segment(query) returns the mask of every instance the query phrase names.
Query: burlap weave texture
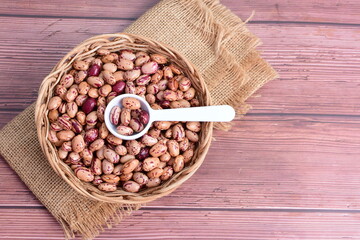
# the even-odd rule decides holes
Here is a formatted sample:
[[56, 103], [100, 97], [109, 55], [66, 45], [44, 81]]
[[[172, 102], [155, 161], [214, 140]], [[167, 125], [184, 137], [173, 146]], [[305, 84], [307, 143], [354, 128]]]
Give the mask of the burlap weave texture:
[[[247, 29], [242, 21], [217, 1], [211, 0], [163, 0], [147, 12], [124, 31], [131, 33], [142, 35], [168, 44], [181, 52], [197, 66], [207, 83], [212, 96], [213, 104], [231, 104], [241, 112], [241, 106], [245, 106], [245, 100], [268, 81], [273, 79], [277, 76], [275, 71], [261, 58], [255, 48], [261, 42]], [[96, 236], [105, 224], [109, 225], [121, 220], [122, 216], [129, 213], [138, 206], [123, 206], [93, 201], [86, 198], [76, 192], [59, 177], [55, 174], [42, 153], [38, 142], [34, 120], [34, 105], [31, 105], [0, 131], [0, 153], [34, 194], [59, 222], [63, 226], [66, 238], [72, 238], [76, 231], [85, 238], [90, 239]]]

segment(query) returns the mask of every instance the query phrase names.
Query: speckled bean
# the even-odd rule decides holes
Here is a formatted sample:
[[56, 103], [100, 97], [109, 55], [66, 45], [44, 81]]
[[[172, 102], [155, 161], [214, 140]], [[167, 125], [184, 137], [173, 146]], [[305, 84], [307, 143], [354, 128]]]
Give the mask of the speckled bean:
[[97, 112], [95, 111], [91, 112], [86, 116], [86, 124], [92, 126], [92, 125], [96, 125], [98, 117], [97, 116]]
[[169, 152], [168, 152], [164, 153], [164, 154], [160, 156], [160, 161], [164, 162], [168, 162], [171, 158], [171, 156]]
[[162, 130], [166, 130], [170, 128], [172, 123], [168, 121], [157, 121], [153, 123], [155, 124], [154, 125], [157, 129]]
[[71, 152], [72, 150], [72, 145], [71, 141], [66, 141], [68, 142], [63, 142], [63, 144], [62, 144], [60, 149], [64, 151]]
[[66, 151], [64, 151], [61, 149], [58, 150], [58, 155], [60, 159], [66, 159], [68, 155], [68, 152]]
[[127, 154], [127, 150], [125, 146], [121, 145], [118, 145], [117, 147], [116, 145], [115, 152], [121, 156], [123, 156]]
[[189, 130], [185, 130], [186, 137], [190, 140], [188, 141], [197, 142], [199, 141], [199, 137], [197, 133], [194, 132]]
[[128, 97], [127, 97], [122, 100], [122, 104], [124, 108], [133, 110], [138, 109], [141, 107], [140, 101], [134, 98]]
[[157, 168], [159, 167], [155, 168], [147, 173], [147, 176], [150, 178], [158, 178], [163, 174], [164, 170], [161, 168]]
[[99, 105], [96, 111], [97, 115], [99, 121], [103, 123], [104, 121], [104, 115], [105, 109], [105, 105]]
[[106, 160], [103, 160], [102, 163], [102, 172], [105, 174], [111, 174], [113, 172], [114, 168], [114, 164]]
[[115, 183], [115, 184], [119, 182], [120, 180], [119, 176], [118, 176], [114, 174], [106, 174], [101, 176], [102, 180], [108, 183]]
[[139, 163], [139, 160], [135, 159], [133, 159], [131, 160], [126, 162], [123, 167], [122, 172], [123, 174], [127, 174], [132, 172], [137, 167]]
[[91, 163], [91, 170], [93, 174], [98, 176], [102, 174], [102, 165], [103, 165], [100, 159], [96, 158], [94, 158]]
[[118, 68], [122, 70], [132, 70], [134, 68], [134, 64], [132, 60], [130, 60], [123, 58], [121, 58], [116, 61], [116, 63]]
[[173, 139], [177, 141], [183, 141], [185, 137], [185, 131], [182, 125], [182, 124], [179, 123], [177, 124], [172, 127]]
[[150, 129], [147, 134], [151, 136], [152, 137], [157, 139], [160, 135], [161, 134], [161, 130], [156, 128], [150, 128]]
[[158, 166], [160, 162], [159, 158], [155, 157], [148, 157], [150, 158], [146, 158], [143, 162], [143, 167], [142, 165], [143, 170], [148, 172], [149, 171], [153, 170], [154, 168], [158, 167]]
[[136, 92], [136, 88], [134, 83], [132, 82], [126, 82], [125, 89], [125, 93], [131, 94], [135, 94]]
[[173, 73], [170, 67], [166, 66], [163, 68], [164, 74], [164, 78], [168, 80], [172, 79], [173, 77]]
[[117, 67], [116, 64], [109, 62], [110, 63], [105, 63], [103, 66], [103, 70], [105, 70], [111, 73], [115, 73], [117, 71]]
[[80, 111], [78, 113], [77, 111], [76, 117], [77, 121], [82, 125], [85, 125], [86, 123], [86, 114], [84, 112]]
[[82, 135], [79, 135], [75, 136], [72, 140], [72, 149], [73, 151], [78, 153], [83, 151], [85, 148], [86, 147], [84, 139]]
[[156, 99], [156, 97], [152, 94], [146, 94], [145, 98], [148, 103], [151, 104], [155, 103]]
[[74, 75], [74, 82], [77, 84], [81, 83], [86, 78], [88, 73], [86, 72], [88, 71], [82, 70], [77, 72]]
[[163, 169], [164, 170], [162, 175], [160, 177], [161, 180], [164, 181], [168, 180], [173, 174], [174, 171], [172, 167], [170, 166], [168, 166]]
[[191, 82], [188, 78], [184, 77], [180, 80], [179, 81], [179, 89], [184, 92], [188, 91], [189, 90], [191, 86]]
[[161, 183], [161, 182], [160, 178], [150, 178], [147, 184], [145, 185], [150, 188], [153, 187], [159, 186]]
[[127, 181], [131, 179], [133, 175], [132, 171], [131, 173], [123, 174], [120, 175], [120, 180], [124, 182], [125, 181]]
[[105, 149], [104, 151], [104, 155], [105, 159], [112, 163], [114, 163], [114, 164], [119, 162], [120, 158], [120, 156], [113, 150], [109, 149]]
[[97, 186], [104, 182], [101, 178], [100, 176], [96, 176], [95, 174], [94, 179], [92, 182], [93, 185]]
[[126, 126], [128, 126], [130, 122], [131, 118], [131, 110], [126, 108], [122, 108], [124, 109], [121, 109], [120, 117], [120, 121], [121, 125]]
[[145, 55], [138, 56], [135, 61], [135, 66], [139, 67], [141, 66], [150, 60], [150, 58], [147, 54], [143, 54]]
[[90, 98], [94, 98], [95, 99], [99, 97], [98, 89], [94, 87], [92, 88], [90, 88], [88, 92], [88, 95]]
[[172, 157], [175, 157], [179, 155], [180, 153], [179, 143], [175, 140], [171, 140], [167, 141], [167, 143], [168, 151]]
[[173, 165], [172, 165], [174, 172], [178, 172], [182, 170], [184, 167], [185, 162], [184, 161], [184, 157], [181, 155], [177, 155], [179, 156], [175, 157]]
[[177, 81], [173, 78], [171, 79], [169, 79], [167, 85], [170, 90], [175, 91], [178, 89], [178, 85], [179, 85]]
[[140, 188], [140, 185], [136, 182], [132, 181], [128, 181], [123, 184], [123, 189], [126, 191], [131, 192], [135, 193], [133, 192], [138, 192]]
[[163, 77], [163, 71], [159, 69], [159, 70], [156, 71], [151, 77], [151, 82], [154, 83], [158, 83]]
[[167, 130], [166, 131], [164, 135], [165, 138], [171, 139], [172, 137], [172, 128], [170, 128]]
[[93, 152], [98, 150], [104, 146], [104, 140], [102, 139], [96, 139], [95, 141], [90, 144], [89, 149], [89, 150]]
[[[75, 98], [75, 102], [78, 108], [78, 106], [82, 106], [85, 102], [88, 97], [87, 95], [79, 95]], [[71, 103], [73, 103], [72, 101]]]
[[109, 143], [115, 146], [122, 144], [123, 140], [114, 136], [115, 135], [109, 134], [106, 139], [108, 143]]
[[186, 138], [184, 138], [184, 140], [179, 142], [179, 146], [180, 150], [184, 152], [185, 151], [189, 148], [189, 140]]
[[62, 100], [59, 96], [56, 96], [52, 97], [49, 101], [48, 105], [48, 109], [51, 110], [59, 108], [60, 104], [61, 104]]
[[194, 98], [195, 94], [195, 89], [191, 87], [191, 88], [188, 89], [184, 94], [184, 99], [186, 100], [190, 100]]
[[186, 163], [190, 161], [192, 158], [194, 154], [194, 153], [193, 149], [189, 149], [187, 150], [182, 154], [184, 158], [184, 162]]
[[116, 175], [121, 175], [121, 171], [123, 167], [123, 164], [119, 164], [115, 166], [113, 172], [112, 173]]
[[99, 77], [95, 76], [91, 76], [87, 78], [87, 82], [91, 87], [98, 88], [104, 85], [104, 80]]
[[167, 90], [165, 90], [163, 96], [164, 99], [170, 101], [176, 101], [177, 99], [177, 95], [175, 91]]
[[133, 130], [132, 128], [125, 126], [121, 126], [121, 125], [116, 128], [116, 129], [119, 134], [123, 135], [128, 136], [132, 135], [134, 131]]
[[195, 132], [199, 132], [201, 129], [201, 123], [199, 122], [187, 122], [186, 124], [186, 128], [190, 130], [191, 131]]
[[128, 81], [134, 81], [139, 78], [141, 74], [141, 70], [139, 69], [134, 69], [126, 71], [123, 75], [124, 79]]
[[62, 130], [64, 131], [57, 132], [56, 135], [59, 140], [66, 141], [70, 141], [75, 135], [75, 133], [73, 131], [69, 130]]
[[96, 151], [96, 157], [100, 159], [101, 160], [103, 160], [105, 158], [104, 155], [104, 151], [106, 148], [104, 145], [103, 147]]
[[86, 166], [90, 166], [92, 162], [93, 158], [93, 154], [89, 149], [85, 148], [80, 154], [80, 155], [83, 159], [84, 165]]
[[144, 173], [139, 172], [135, 172], [133, 175], [133, 177], [134, 181], [141, 185], [146, 185], [148, 183], [149, 179]]
[[67, 102], [71, 102], [75, 100], [78, 95], [78, 90], [75, 88], [70, 88], [66, 93], [64, 98]]
[[114, 85], [116, 83], [116, 79], [115, 78], [111, 72], [105, 70], [105, 71], [102, 72], [101, 75], [104, 81], [110, 85]]
[[112, 192], [117, 190], [116, 184], [110, 183], [106, 183], [107, 182], [103, 183], [100, 183], [98, 186], [99, 190], [107, 192]]
[[54, 110], [50, 110], [48, 114], [49, 121], [52, 122], [50, 123], [57, 121], [58, 117], [59, 117], [59, 113], [57, 109], [52, 109]]
[[105, 139], [109, 134], [109, 130], [107, 128], [105, 123], [102, 123], [100, 127], [99, 128], [99, 137], [103, 139]]
[[148, 62], [142, 65], [141, 70], [144, 74], [154, 74], [158, 69], [159, 68], [158, 63], [154, 62], [155, 61], [151, 61], [149, 62]]
[[121, 163], [125, 163], [133, 159], [135, 159], [135, 156], [130, 154], [127, 154], [123, 156], [120, 158], [120, 161]]
[[91, 171], [90, 169], [84, 167], [80, 167], [76, 169], [75, 170], [75, 175], [81, 180], [85, 182], [90, 182], [94, 180], [94, 176]]
[[119, 106], [115, 106], [111, 109], [110, 114], [110, 122], [115, 125], [118, 125], [119, 123], [119, 119], [121, 111], [121, 108]]
[[126, 59], [132, 61], [134, 61], [136, 59], [136, 55], [132, 52], [134, 51], [128, 50], [122, 50], [119, 55], [120, 58]]

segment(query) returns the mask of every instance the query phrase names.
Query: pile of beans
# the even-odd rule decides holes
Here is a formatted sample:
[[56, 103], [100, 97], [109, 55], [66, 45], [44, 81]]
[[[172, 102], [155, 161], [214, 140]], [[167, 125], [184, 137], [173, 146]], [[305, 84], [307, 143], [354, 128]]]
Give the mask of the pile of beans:
[[117, 127], [116, 129], [118, 133], [122, 135], [129, 136], [135, 132], [136, 133], [143, 131], [146, 125], [149, 121], [149, 113], [142, 109], [140, 109], [141, 105], [140, 101], [134, 98], [128, 97], [122, 100], [123, 110], [118, 106], [114, 106], [111, 110], [109, 118], [111, 123]]
[[[61, 78], [54, 91], [54, 95], [48, 102], [48, 117], [50, 124], [48, 139], [57, 147], [58, 155], [74, 172], [79, 179], [85, 182], [90, 182], [101, 190], [109, 192], [121, 189], [130, 192], [137, 192], [143, 189], [154, 187], [171, 178], [173, 174], [182, 170], [192, 159], [199, 137], [201, 126], [200, 122], [170, 122], [164, 121], [154, 122], [148, 132], [142, 137], [136, 140], [124, 141], [116, 137], [109, 132], [104, 122], [104, 112], [107, 104], [115, 97], [124, 93], [136, 94], [144, 98], [150, 105], [154, 109], [178, 108], [199, 106], [199, 102], [196, 96], [196, 92], [190, 81], [175, 64], [170, 62], [166, 57], [156, 53], [136, 52], [125, 50], [118, 52], [111, 52], [105, 49], [99, 49], [95, 56], [73, 62], [72, 68]], [[142, 113], [140, 109], [129, 110], [122, 117], [122, 110], [119, 118], [123, 126], [129, 126], [134, 131], [140, 131], [146, 120], [146, 113]]]

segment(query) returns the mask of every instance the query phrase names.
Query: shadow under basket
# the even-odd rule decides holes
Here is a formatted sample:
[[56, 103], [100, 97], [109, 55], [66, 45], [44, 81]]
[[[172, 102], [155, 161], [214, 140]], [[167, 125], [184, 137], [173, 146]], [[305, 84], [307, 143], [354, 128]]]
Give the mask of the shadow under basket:
[[181, 54], [167, 45], [158, 42], [141, 36], [130, 34], [118, 33], [114, 34], [99, 35], [86, 40], [72, 50], [56, 65], [48, 76], [43, 81], [39, 90], [39, 94], [36, 105], [35, 118], [38, 136], [41, 147], [52, 168], [74, 189], [78, 192], [94, 200], [124, 204], [142, 204], [156, 199], [169, 194], [177, 188], [194, 174], [203, 162], [211, 143], [213, 127], [213, 124], [208, 122], [202, 124], [202, 128], [199, 137], [199, 141], [192, 157], [183, 170], [175, 174], [168, 180], [156, 187], [144, 189], [137, 193], [132, 193], [119, 189], [113, 192], [105, 192], [101, 191], [94, 185], [79, 180], [75, 175], [72, 169], [59, 158], [56, 147], [48, 140], [49, 129], [50, 123], [48, 117], [48, 110], [47, 106], [50, 99], [54, 94], [54, 88], [59, 82], [62, 76], [70, 70], [74, 61], [83, 59], [94, 56], [99, 48], [107, 49], [113, 52], [128, 49], [136, 51], [143, 51], [157, 53], [164, 55], [172, 62], [178, 65], [186, 76], [191, 80], [192, 84], [196, 91], [200, 106], [207, 106], [211, 104], [210, 96], [204, 81], [195, 66], [191, 63]]

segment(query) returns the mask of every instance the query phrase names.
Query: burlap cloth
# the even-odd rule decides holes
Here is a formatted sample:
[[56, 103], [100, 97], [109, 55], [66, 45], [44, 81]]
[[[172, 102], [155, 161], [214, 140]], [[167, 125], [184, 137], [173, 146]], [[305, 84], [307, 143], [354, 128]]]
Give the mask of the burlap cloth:
[[[208, 85], [214, 104], [230, 104], [238, 109], [238, 113], [243, 113], [245, 102], [253, 93], [267, 82], [275, 78], [277, 74], [259, 55], [255, 49], [260, 43], [259, 39], [249, 32], [244, 23], [235, 15], [216, 0], [163, 0], [151, 9], [125, 30], [127, 32], [142, 35], [168, 44], [181, 52], [198, 67]], [[86, 198], [78, 193], [53, 172], [41, 151], [38, 141], [34, 121], [34, 103], [4, 127], [0, 133], [0, 153], [28, 187], [64, 228], [65, 238], [73, 238], [76, 232], [86, 239], [94, 238], [104, 227], [118, 222], [126, 215], [140, 206], [124, 206], [93, 201]], [[219, 128], [227, 127], [218, 125]]]

